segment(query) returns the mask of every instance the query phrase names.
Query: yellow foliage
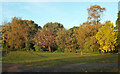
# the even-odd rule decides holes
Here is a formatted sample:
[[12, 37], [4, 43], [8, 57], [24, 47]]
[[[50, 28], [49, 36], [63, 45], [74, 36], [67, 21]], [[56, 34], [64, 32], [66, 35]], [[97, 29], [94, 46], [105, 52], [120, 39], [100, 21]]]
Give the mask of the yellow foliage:
[[95, 35], [97, 36], [95, 36], [98, 41], [98, 42], [100, 45], [102, 49], [101, 49], [104, 53], [104, 51], [108, 52], [106, 51], [111, 51], [115, 50], [115, 46], [117, 45], [116, 40], [117, 40], [117, 36], [116, 36], [114, 31], [113, 33], [114, 26], [113, 28], [113, 23], [110, 22], [112, 21], [106, 21], [104, 26], [101, 27], [103, 28], [100, 28], [99, 32]]

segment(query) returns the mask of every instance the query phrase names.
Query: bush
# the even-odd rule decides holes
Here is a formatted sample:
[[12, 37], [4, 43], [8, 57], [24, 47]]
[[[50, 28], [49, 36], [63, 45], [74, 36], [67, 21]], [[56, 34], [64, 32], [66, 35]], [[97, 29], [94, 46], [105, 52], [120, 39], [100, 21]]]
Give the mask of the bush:
[[35, 49], [35, 51], [43, 51], [41, 48], [43, 47], [36, 45], [34, 45]]
[[93, 53], [93, 50], [91, 49], [83, 49], [83, 53]]
[[61, 48], [59, 48], [55, 51], [53, 52], [55, 53], [63, 53], [65, 51]]
[[16, 51], [26, 51], [26, 49], [24, 48], [23, 49], [19, 49]]
[[30, 48], [31, 44], [28, 42], [25, 43], [25, 48], [27, 51], [31, 49]]

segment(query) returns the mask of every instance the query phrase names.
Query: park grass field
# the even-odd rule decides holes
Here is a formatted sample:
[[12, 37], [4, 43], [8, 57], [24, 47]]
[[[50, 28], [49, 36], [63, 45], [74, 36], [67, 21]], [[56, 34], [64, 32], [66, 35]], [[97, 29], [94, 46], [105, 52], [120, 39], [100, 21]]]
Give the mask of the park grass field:
[[12, 51], [10, 52], [4, 56], [2, 58], [2, 63], [10, 63], [21, 64], [26, 65], [41, 66], [50, 66], [59, 65], [66, 64], [81, 63], [118, 63], [118, 54], [101, 54], [103, 53], [99, 54], [85, 54], [81, 55], [80, 53], [57, 53], [41, 52], [33, 52], [17, 51]]

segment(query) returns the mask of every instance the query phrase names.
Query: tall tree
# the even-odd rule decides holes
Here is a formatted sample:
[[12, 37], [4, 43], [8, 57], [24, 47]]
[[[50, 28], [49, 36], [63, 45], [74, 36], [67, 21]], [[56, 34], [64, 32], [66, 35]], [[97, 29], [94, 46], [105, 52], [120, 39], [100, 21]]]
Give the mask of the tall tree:
[[34, 41], [36, 45], [46, 47], [48, 47], [49, 52], [53, 51], [52, 50], [51, 48], [55, 46], [56, 46], [55, 40], [55, 36], [54, 36], [53, 32], [52, 32], [49, 30], [45, 31], [38, 31], [34, 37]]
[[112, 23], [110, 22], [112, 21], [106, 21], [104, 26], [101, 27], [99, 31], [96, 35], [96, 40], [97, 38], [99, 45], [100, 43], [100, 50], [102, 50], [104, 52], [109, 52], [115, 50], [115, 46], [117, 45], [116, 41], [117, 39], [117, 35], [116, 37], [115, 32], [113, 32], [114, 27]]
[[[88, 41], [90, 41], [91, 39], [95, 42], [92, 43], [89, 43], [90, 46], [93, 46], [90, 44], [95, 44], [96, 42], [96, 40], [92, 37], [95, 36], [99, 29], [102, 25], [101, 24], [95, 25], [91, 25], [89, 24], [91, 23], [87, 22], [85, 23], [84, 23], [80, 26], [78, 30], [75, 30], [75, 35], [77, 40], [77, 44], [78, 44], [80, 49], [83, 50], [84, 48], [85, 43], [88, 44]], [[89, 45], [85, 45], [87, 46]], [[94, 50], [94, 49], [93, 48], [93, 50]], [[86, 42], [87, 42], [87, 43], [86, 43]]]
[[[31, 41], [33, 40], [31, 40], [34, 34], [37, 30], [38, 25], [33, 22], [34, 21], [25, 20], [19, 19], [21, 18], [14, 17], [11, 22], [8, 23], [7, 27], [3, 28], [5, 29], [5, 33], [4, 31], [3, 36], [6, 32], [7, 35], [6, 40], [7, 38], [7, 42], [11, 49], [20, 49], [25, 47], [25, 43], [27, 43]], [[6, 29], [9, 28], [8, 30]]]
[[7, 38], [8, 44], [9, 44], [11, 49], [15, 49], [13, 48], [17, 49], [20, 49], [24, 47], [24, 43], [29, 40], [28, 38], [28, 34], [29, 30], [28, 26], [25, 25], [27, 24], [20, 19], [15, 17], [16, 18], [13, 18], [11, 23], [9, 23], [10, 27], [11, 27], [11, 29], [8, 34]]
[[[55, 37], [57, 36], [57, 32], [59, 32], [59, 29], [63, 29], [64, 27], [61, 23], [55, 22], [56, 23], [49, 22], [47, 23], [43, 26], [43, 31], [48, 31], [48, 30], [52, 32]], [[58, 46], [57, 46], [53, 48], [54, 50], [57, 49]], [[56, 44], [56, 43], [55, 42], [55, 44]]]
[[74, 52], [75, 52], [78, 47], [77, 40], [74, 34], [74, 30], [78, 29], [78, 27], [72, 27], [74, 28], [70, 28], [67, 32], [67, 35], [65, 39], [66, 40], [65, 43], [65, 51]]
[[85, 42], [86, 41], [90, 39], [90, 37], [95, 36], [99, 29], [102, 25], [101, 24], [95, 25], [90, 25], [89, 22], [85, 22], [87, 23], [84, 23], [80, 26], [78, 30], [74, 31], [77, 32], [75, 34], [77, 35], [75, 35], [78, 41], [78, 44], [81, 46], [79, 47], [83, 49], [83, 45]]
[[88, 16], [89, 14], [88, 18], [88, 22], [89, 21], [93, 24], [98, 24], [100, 20], [101, 15], [105, 10], [104, 6], [102, 9], [102, 7], [98, 5], [94, 5], [92, 6], [86, 10], [88, 10]]

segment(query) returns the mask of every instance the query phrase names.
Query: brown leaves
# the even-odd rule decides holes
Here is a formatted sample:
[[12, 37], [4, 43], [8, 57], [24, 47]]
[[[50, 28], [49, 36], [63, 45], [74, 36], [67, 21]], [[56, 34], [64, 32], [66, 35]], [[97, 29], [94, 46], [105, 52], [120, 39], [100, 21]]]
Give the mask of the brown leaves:
[[55, 37], [51, 31], [47, 30], [48, 31], [41, 31], [37, 32], [35, 36], [34, 37], [34, 41], [36, 45], [42, 46], [46, 46], [46, 47], [48, 46], [52, 47], [56, 45], [55, 41]]
[[[96, 24], [100, 22], [98, 20], [100, 20], [100, 16], [101, 16], [101, 14], [105, 11], [105, 8], [103, 8], [100, 6], [99, 5], [94, 5], [87, 9], [88, 10], [88, 14], [90, 15], [88, 16], [88, 20], [92, 22], [93, 21], [94, 23], [93, 24]], [[92, 20], [92, 19], [94, 19]], [[93, 20], [94, 20], [94, 21]]]
[[14, 17], [11, 22], [10, 21], [6, 27], [5, 25], [5, 33], [3, 34], [7, 33], [7, 37], [6, 40], [12, 50], [13, 49], [15, 48], [16, 49], [20, 49], [24, 47], [25, 43], [29, 41], [29, 42], [32, 41], [31, 38], [32, 34], [33, 36], [35, 32], [36, 29], [37, 31], [37, 25], [32, 21], [27, 20], [23, 20], [19, 18]]

